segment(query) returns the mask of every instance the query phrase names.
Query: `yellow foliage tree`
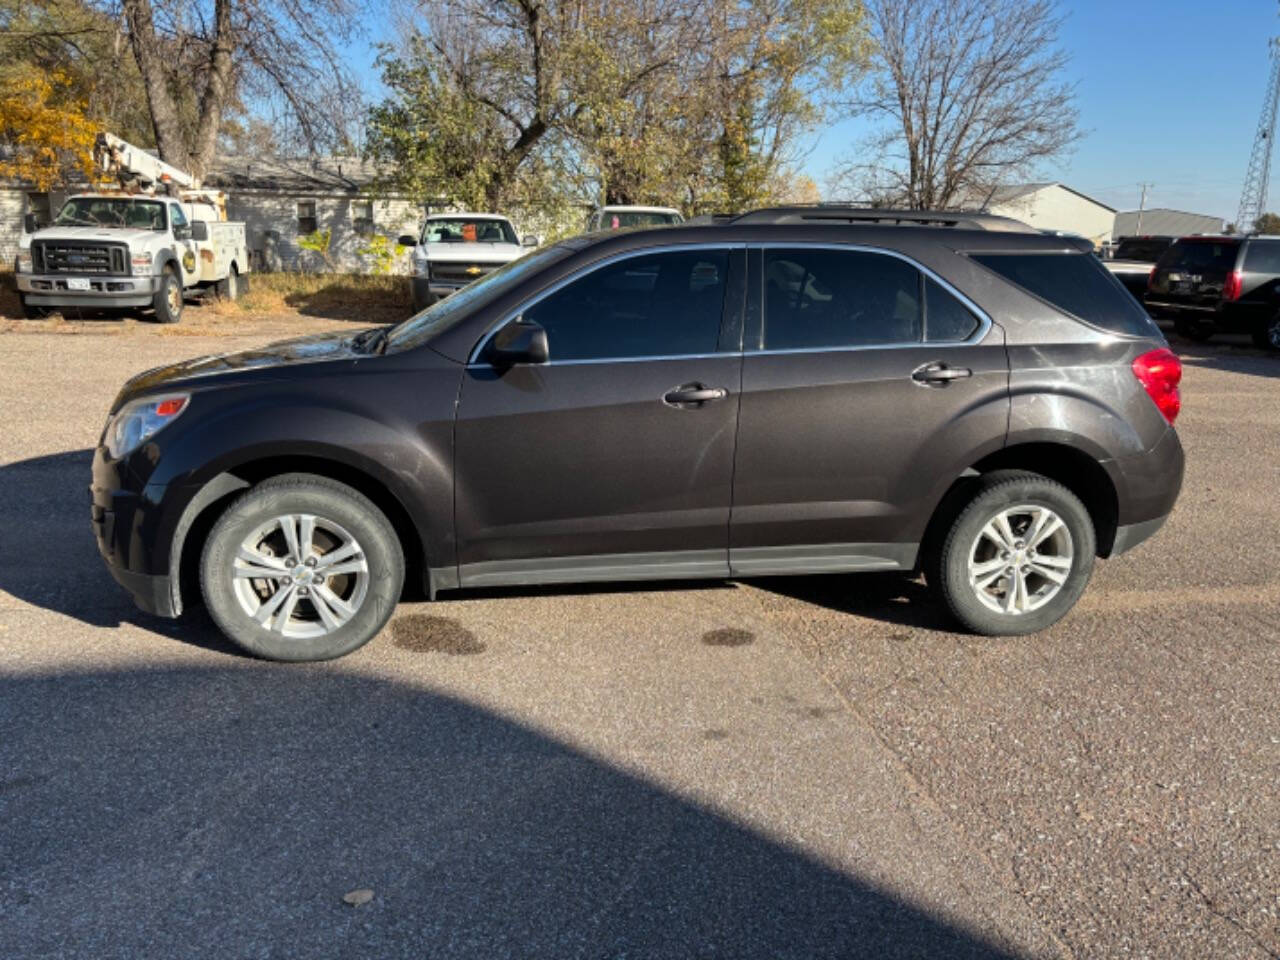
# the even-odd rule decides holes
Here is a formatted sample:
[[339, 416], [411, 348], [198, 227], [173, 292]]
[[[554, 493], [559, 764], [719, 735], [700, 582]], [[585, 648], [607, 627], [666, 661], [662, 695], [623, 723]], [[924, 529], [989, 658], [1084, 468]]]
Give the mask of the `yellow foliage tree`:
[[92, 175], [92, 148], [96, 132], [95, 125], [86, 115], [87, 105], [68, 95], [69, 80], [60, 73], [46, 74], [30, 64], [16, 64], [0, 70], [0, 178], [30, 183], [40, 190], [46, 190], [76, 171], [88, 178]]

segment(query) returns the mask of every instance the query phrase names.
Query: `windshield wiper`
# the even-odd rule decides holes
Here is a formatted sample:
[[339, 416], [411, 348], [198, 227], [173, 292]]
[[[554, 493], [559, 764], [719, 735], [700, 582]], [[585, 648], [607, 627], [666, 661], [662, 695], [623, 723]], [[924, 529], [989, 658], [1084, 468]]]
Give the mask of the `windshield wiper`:
[[384, 352], [386, 345], [388, 333], [393, 325], [389, 325], [367, 329], [358, 334], [353, 338], [352, 347], [368, 354], [380, 354]]

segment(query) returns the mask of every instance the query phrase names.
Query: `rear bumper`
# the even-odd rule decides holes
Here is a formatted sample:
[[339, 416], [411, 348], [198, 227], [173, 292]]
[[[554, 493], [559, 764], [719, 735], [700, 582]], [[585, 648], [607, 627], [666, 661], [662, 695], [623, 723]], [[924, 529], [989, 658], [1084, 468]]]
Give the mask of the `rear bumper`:
[[1159, 530], [1169, 516], [1180, 493], [1185, 467], [1185, 457], [1176, 431], [1170, 427], [1152, 448], [1143, 453], [1110, 461], [1104, 464], [1115, 483], [1119, 505], [1118, 524], [1114, 540], [1107, 555], [1114, 556], [1133, 548]]
[[68, 277], [57, 275], [21, 274], [16, 275], [16, 287], [27, 303], [34, 306], [127, 307], [151, 306], [161, 278], [152, 276], [134, 277], [88, 277], [91, 287], [90, 291], [70, 291], [66, 289]]

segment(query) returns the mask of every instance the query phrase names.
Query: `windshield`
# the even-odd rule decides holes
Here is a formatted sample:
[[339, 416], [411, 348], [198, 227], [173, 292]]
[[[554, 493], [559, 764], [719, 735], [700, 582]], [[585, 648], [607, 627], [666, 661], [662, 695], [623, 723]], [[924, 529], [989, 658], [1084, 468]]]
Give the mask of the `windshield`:
[[54, 225], [71, 226], [102, 226], [106, 227], [163, 231], [167, 228], [163, 204], [158, 202], [124, 197], [76, 197], [68, 200], [62, 207], [54, 221]]
[[518, 242], [513, 228], [509, 222], [504, 220], [481, 218], [459, 218], [455, 219], [433, 219], [427, 221], [424, 231], [423, 243], [505, 243], [514, 244]]
[[1158, 263], [1160, 269], [1182, 269], [1196, 271], [1217, 271], [1228, 272], [1234, 268], [1239, 246], [1239, 241], [1226, 239], [1202, 240], [1181, 239], [1175, 242], [1161, 258]]
[[451, 328], [469, 316], [475, 310], [495, 300], [531, 274], [571, 254], [575, 248], [562, 243], [539, 250], [512, 261], [466, 286], [391, 329], [387, 336], [387, 351], [414, 347]]
[[680, 223], [682, 219], [678, 214], [646, 211], [611, 211], [606, 209], [602, 212], [600, 225], [602, 229], [614, 229], [668, 225]]
[[1122, 240], [1115, 249], [1113, 259], [1122, 260], [1132, 260], [1155, 263], [1168, 248], [1172, 241], [1168, 238], [1133, 238]]

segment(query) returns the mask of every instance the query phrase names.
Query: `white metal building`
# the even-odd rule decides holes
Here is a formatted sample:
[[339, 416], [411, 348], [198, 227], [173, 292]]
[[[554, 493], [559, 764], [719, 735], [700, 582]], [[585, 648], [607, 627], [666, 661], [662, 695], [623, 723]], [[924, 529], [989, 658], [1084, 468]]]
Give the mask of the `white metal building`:
[[985, 206], [988, 212], [1017, 219], [1037, 229], [1059, 231], [1083, 236], [1097, 245], [1111, 239], [1116, 217], [1116, 210], [1060, 182], [1043, 182], [1008, 186], [997, 189], [987, 197], [970, 197], [970, 203], [977, 207]]

